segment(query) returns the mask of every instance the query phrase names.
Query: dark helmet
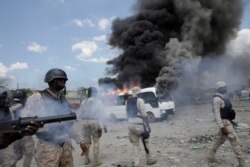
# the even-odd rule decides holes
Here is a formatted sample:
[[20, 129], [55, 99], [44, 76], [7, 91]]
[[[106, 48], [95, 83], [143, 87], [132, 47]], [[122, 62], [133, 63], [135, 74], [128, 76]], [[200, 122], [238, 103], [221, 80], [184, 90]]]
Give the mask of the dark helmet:
[[12, 95], [9, 89], [5, 88], [7, 87], [0, 86], [0, 99], [3, 99], [4, 100], [4, 104], [7, 108], [8, 107], [11, 105], [12, 98]]
[[66, 80], [68, 80], [66, 73], [61, 69], [53, 68], [55, 69], [50, 69], [46, 74], [44, 80], [44, 82], [48, 83], [52, 81], [57, 78], [62, 78]]
[[89, 87], [87, 91], [87, 93], [88, 97], [92, 97], [97, 95], [98, 92], [96, 88], [94, 87]]

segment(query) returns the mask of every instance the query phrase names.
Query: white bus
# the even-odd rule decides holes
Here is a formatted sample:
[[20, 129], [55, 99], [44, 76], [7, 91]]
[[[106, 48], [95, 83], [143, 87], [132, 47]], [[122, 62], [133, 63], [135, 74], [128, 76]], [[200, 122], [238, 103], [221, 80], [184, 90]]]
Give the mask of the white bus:
[[[154, 87], [150, 87], [142, 89], [141, 89], [139, 94], [137, 95], [144, 100], [145, 104], [146, 111], [148, 115], [149, 122], [153, 122], [157, 120], [163, 120], [167, 118], [169, 114], [174, 114], [175, 108], [175, 104], [169, 92], [165, 92], [163, 96], [161, 98], [157, 97], [156, 92], [156, 88]], [[127, 97], [131, 96], [131, 91], [129, 91], [128, 94], [121, 94], [117, 95], [114, 99], [116, 104], [112, 105], [106, 105], [105, 108], [105, 117], [113, 121], [127, 119], [126, 112], [125, 102], [127, 98]]]

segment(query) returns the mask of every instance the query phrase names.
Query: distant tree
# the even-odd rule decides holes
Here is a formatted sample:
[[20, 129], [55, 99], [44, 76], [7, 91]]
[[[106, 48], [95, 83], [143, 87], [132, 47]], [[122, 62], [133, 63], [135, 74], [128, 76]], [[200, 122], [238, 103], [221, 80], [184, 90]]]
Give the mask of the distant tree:
[[29, 96], [33, 94], [33, 93], [32, 89], [28, 88], [25, 88], [24, 90], [27, 94]]
[[84, 87], [79, 87], [77, 90], [77, 94], [81, 101], [85, 99], [87, 96], [87, 91], [88, 89]]

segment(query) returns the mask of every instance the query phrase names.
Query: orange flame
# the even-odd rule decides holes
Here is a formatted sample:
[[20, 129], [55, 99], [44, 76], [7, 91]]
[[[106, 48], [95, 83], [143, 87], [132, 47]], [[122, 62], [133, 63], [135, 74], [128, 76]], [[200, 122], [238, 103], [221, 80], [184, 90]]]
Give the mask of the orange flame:
[[138, 85], [136, 81], [132, 80], [129, 84], [126, 83], [124, 84], [122, 89], [116, 88], [118, 89], [115, 89], [111, 88], [102, 93], [103, 96], [109, 96], [121, 94], [127, 94], [129, 90], [129, 89], [133, 88], [133, 87]]

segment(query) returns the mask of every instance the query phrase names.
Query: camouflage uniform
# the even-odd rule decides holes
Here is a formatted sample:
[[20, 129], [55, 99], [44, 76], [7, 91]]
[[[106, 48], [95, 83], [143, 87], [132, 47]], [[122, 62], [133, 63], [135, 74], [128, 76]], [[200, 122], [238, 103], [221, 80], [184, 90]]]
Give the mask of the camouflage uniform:
[[[17, 161], [22, 159], [23, 157], [23, 167], [30, 167], [32, 162], [33, 156], [35, 152], [35, 141], [32, 136], [24, 136], [23, 138], [14, 142], [13, 145], [14, 150], [16, 158]], [[20, 115], [21, 110], [23, 109], [23, 105], [20, 103], [16, 103], [11, 107], [11, 111], [16, 120], [17, 119], [18, 119]]]
[[[69, 121], [65, 122], [52, 124], [47, 124], [35, 134], [38, 138], [35, 156], [35, 159], [38, 167], [73, 167], [73, 161], [71, 140], [72, 136], [76, 142], [80, 143], [81, 139], [79, 135], [77, 135], [75, 127], [73, 124], [73, 121]], [[47, 89], [42, 92], [37, 92], [30, 96], [27, 101], [24, 109], [22, 110], [21, 115], [22, 117], [33, 116], [51, 116], [69, 113], [70, 109], [69, 104], [65, 97], [58, 94], [58, 95], [52, 92], [48, 89]]]
[[239, 138], [236, 133], [234, 129], [233, 125], [230, 120], [221, 118], [220, 109], [225, 107], [225, 104], [223, 99], [221, 99], [225, 97], [222, 94], [218, 93], [217, 93], [215, 97], [213, 99], [213, 109], [215, 117], [215, 119], [220, 129], [221, 128], [225, 127], [228, 133], [229, 134], [225, 134], [220, 131], [222, 130], [220, 130], [217, 138], [212, 147], [212, 149], [209, 154], [208, 159], [211, 161], [219, 161], [215, 158], [215, 154], [216, 152], [223, 143], [227, 140], [231, 143], [232, 148], [239, 162], [240, 166], [240, 167], [244, 167], [244, 159], [242, 154], [241, 145], [239, 141]]
[[[147, 114], [145, 108], [144, 100], [140, 98], [138, 98], [136, 103], [138, 111], [139, 111], [139, 115], [141, 118], [137, 117], [129, 117], [128, 115], [128, 125], [129, 135], [129, 139], [133, 146], [134, 154], [134, 167], [141, 167], [140, 158], [139, 139], [141, 139], [142, 136], [141, 135], [144, 131], [142, 118], [143, 118], [146, 119], [147, 119]], [[149, 151], [149, 153], [146, 153], [147, 164], [150, 165], [155, 164], [157, 160], [150, 154], [149, 143], [149, 138], [145, 139], [144, 138], [145, 144], [146, 146]], [[135, 97], [137, 92], [133, 93], [133, 88], [132, 90], [132, 96]], [[127, 106], [127, 101], [126, 104]]]
[[86, 165], [90, 163], [89, 154], [89, 149], [93, 139], [93, 154], [94, 156], [93, 165], [96, 166], [100, 165], [102, 163], [98, 160], [99, 152], [99, 141], [102, 135], [102, 127], [104, 127], [104, 113], [103, 106], [102, 102], [95, 97], [89, 97], [89, 98], [82, 102], [80, 108], [81, 115], [80, 116], [83, 121], [82, 126], [82, 130], [83, 142], [87, 148], [87, 152], [85, 156], [84, 164]]
[[33, 156], [35, 152], [35, 141], [32, 136], [26, 136], [21, 139], [14, 142], [16, 143], [13, 143], [13, 147], [14, 147], [15, 154], [17, 161], [22, 159], [23, 157], [23, 167], [30, 167], [32, 162]]
[[0, 150], [0, 167], [15, 167], [16, 161], [17, 161], [16, 158], [13, 147], [13, 144], [9, 145], [7, 148]]
[[[2, 149], [0, 151], [0, 167], [15, 167], [16, 161], [17, 161], [16, 158], [13, 147], [13, 142], [12, 144], [7, 147], [8, 148]], [[14, 119], [13, 118], [13, 116], [12, 116], [10, 111], [9, 108], [0, 108], [0, 121], [5, 121]]]

